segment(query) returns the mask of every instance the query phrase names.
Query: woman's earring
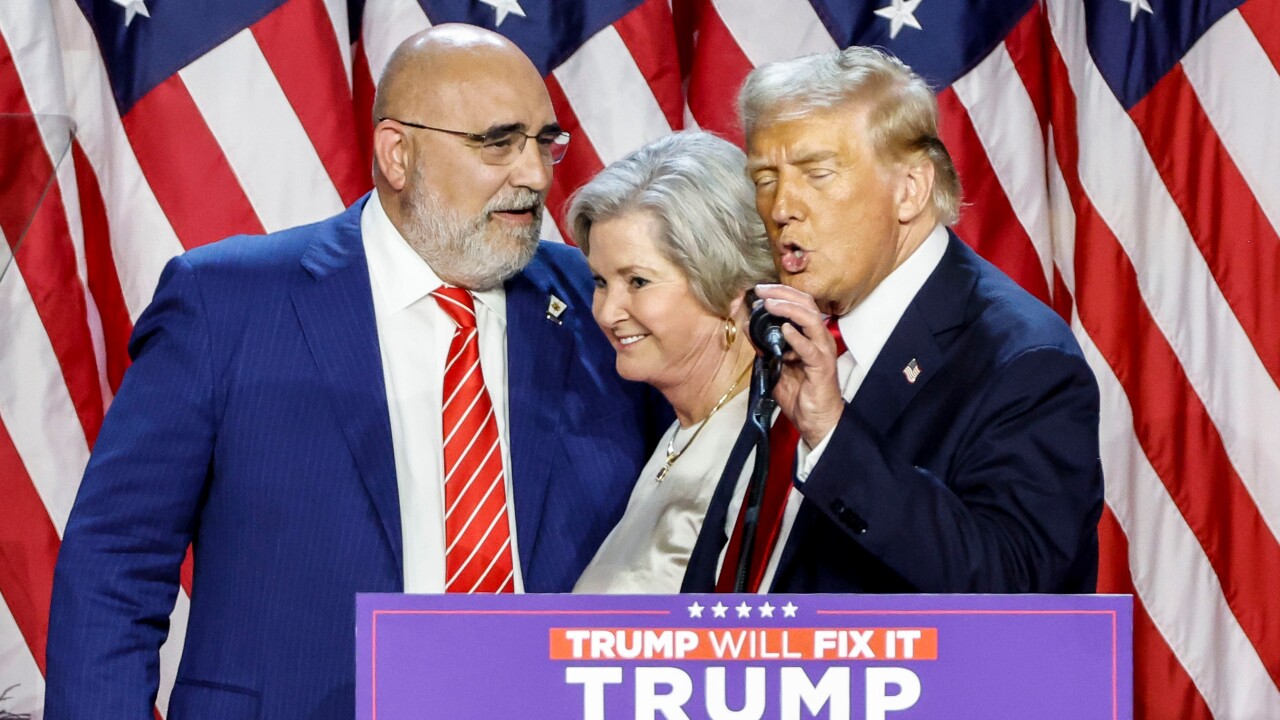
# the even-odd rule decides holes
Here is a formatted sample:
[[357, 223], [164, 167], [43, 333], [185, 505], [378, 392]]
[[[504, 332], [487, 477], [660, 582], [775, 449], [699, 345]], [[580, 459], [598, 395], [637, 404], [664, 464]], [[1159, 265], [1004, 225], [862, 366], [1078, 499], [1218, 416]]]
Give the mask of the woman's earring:
[[731, 319], [726, 318], [724, 322], [724, 337], [726, 349], [732, 348], [738, 333], [738, 329], [736, 323]]

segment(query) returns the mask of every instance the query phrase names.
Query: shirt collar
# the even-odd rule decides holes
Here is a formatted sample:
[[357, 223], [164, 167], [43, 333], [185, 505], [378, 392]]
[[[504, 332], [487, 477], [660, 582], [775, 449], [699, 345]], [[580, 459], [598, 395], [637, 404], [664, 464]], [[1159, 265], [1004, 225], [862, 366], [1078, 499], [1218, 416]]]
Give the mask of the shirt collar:
[[888, 276], [859, 304], [839, 319], [838, 324], [842, 335], [855, 361], [862, 367], [870, 367], [905, 313], [911, 302], [942, 259], [948, 243], [948, 235], [944, 226], [938, 225], [931, 232], [919, 248]]
[[[389, 311], [396, 312], [410, 307], [444, 284], [437, 274], [411, 247], [387, 215], [375, 188], [361, 214], [361, 230], [373, 288]], [[505, 291], [501, 286], [491, 290], [473, 292], [474, 299], [504, 323], [506, 314]]]

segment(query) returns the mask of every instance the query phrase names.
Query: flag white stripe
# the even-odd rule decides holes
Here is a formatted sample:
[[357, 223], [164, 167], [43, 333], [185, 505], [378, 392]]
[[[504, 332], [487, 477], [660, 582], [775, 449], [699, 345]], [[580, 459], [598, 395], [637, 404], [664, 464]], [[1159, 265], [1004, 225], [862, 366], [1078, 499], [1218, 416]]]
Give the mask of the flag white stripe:
[[1027, 148], [1040, 148], [1045, 146], [1036, 111], [1006, 46], [1002, 42], [973, 70], [952, 85], [957, 96], [968, 112], [973, 126], [996, 176], [1022, 226], [1027, 233], [1040, 260], [1041, 268], [1048, 287], [1054, 287], [1051, 266], [1052, 248], [1045, 180], [1045, 159], [1043, 155], [1027, 152]]
[[0, 595], [0, 670], [4, 671], [0, 679], [0, 694], [7, 696], [0, 703], [0, 708], [8, 713], [8, 717], [20, 718], [30, 715], [33, 720], [39, 720], [43, 715], [43, 703], [45, 687], [44, 678], [4, 598]]
[[389, 57], [402, 40], [432, 26], [422, 7], [414, 0], [369, 0], [365, 5], [362, 21], [362, 44], [371, 75], [376, 83]]
[[[654, 94], [617, 31], [610, 25], [597, 33], [553, 72], [599, 158], [606, 165], [647, 143], [672, 131]], [[623, 103], [627, 105], [628, 122], [618, 122], [617, 109]]]
[[1280, 153], [1264, 150], [1259, 144], [1262, 138], [1280, 138], [1280, 75], [1239, 12], [1235, 9], [1208, 30], [1182, 60], [1183, 69], [1203, 108], [1228, 153], [1250, 187], [1256, 200], [1273, 227], [1280, 231]]
[[[1259, 699], [1274, 696], [1263, 707], [1274, 705], [1277, 689], [1225, 599], [1218, 577], [1198, 540], [1146, 456], [1134, 432], [1133, 410], [1118, 379], [1083, 327], [1073, 307], [1072, 328], [1099, 383], [1101, 404], [1100, 445], [1106, 500], [1129, 542], [1129, 562], [1135, 589], [1147, 613], [1216, 716], [1224, 718], [1260, 718], [1249, 696], [1240, 696], [1241, 687], [1260, 687]], [[1064, 239], [1055, 245], [1054, 262], [1069, 292], [1075, 296], [1074, 259], [1075, 216], [1066, 184], [1051, 146], [1048, 155], [1055, 238]]]
[[[48, 336], [32, 302], [21, 268], [14, 262], [0, 280], [0, 334], [5, 340], [0, 357], [0, 378], [21, 378], [20, 382], [0, 383], [0, 416], [60, 537], [65, 527], [89, 453], [87, 442]], [[9, 245], [3, 241], [6, 254]]]
[[[135, 320], [150, 302], [165, 263], [183, 248], [143, 174], [126, 136], [113, 99], [96, 39], [75, 0], [52, 0], [68, 85], [77, 89], [69, 97], [72, 116], [77, 126], [77, 137], [98, 179], [110, 228], [112, 249], [121, 287], [131, 319]], [[0, 7], [14, 4], [0, 2]]]
[[1077, 323], [1077, 336], [1099, 381], [1102, 395], [1101, 449], [1106, 485], [1106, 499], [1130, 543], [1129, 559], [1135, 588], [1152, 620], [1205, 699], [1216, 718], [1261, 719], [1280, 717], [1280, 691], [1272, 680], [1255, 649], [1228, 605], [1217, 576], [1199, 541], [1170, 496], [1133, 435], [1132, 412], [1120, 384], [1103, 357]]
[[[1084, 8], [1076, 3], [1055, 1], [1049, 3], [1051, 28], [1069, 72], [1077, 103], [1079, 134], [1088, 141], [1088, 151], [1081, 154], [1080, 180], [1095, 206], [1132, 261], [1143, 299], [1221, 435], [1226, 452], [1274, 536], [1280, 528], [1280, 483], [1274, 482], [1274, 469], [1280, 466], [1280, 444], [1255, 442], [1261, 427], [1264, 435], [1280, 436], [1280, 390], [1271, 379], [1208, 268], [1183, 219], [1153, 163], [1138, 130], [1099, 74], [1085, 43]], [[1221, 358], [1230, 358], [1231, 372], [1223, 372]]]
[[160, 684], [156, 703], [162, 714], [167, 717], [171, 690], [175, 682], [184, 645], [190, 606], [190, 600], [185, 590], [180, 588], [177, 594], [174, 608], [170, 615], [170, 624], [167, 638], [159, 651], [160, 667]]
[[[47, 3], [24, 4], [0, 3], [0, 30], [9, 45], [19, 45], [24, 52], [10, 52], [30, 109], [36, 114], [70, 116], [70, 109], [67, 105], [63, 65], [53, 27], [53, 14]], [[80, 291], [85, 297], [87, 323], [93, 348], [98, 350], [104, 347], [102, 331], [97, 308], [88, 290], [83, 231], [76, 177], [67, 131], [75, 129], [70, 120], [66, 125], [51, 118], [39, 124], [43, 142], [43, 149], [56, 173], [57, 195], [60, 199], [76, 261], [76, 273], [80, 280]], [[104, 405], [110, 401], [104, 353], [94, 352], [96, 370]], [[46, 202], [54, 195], [45, 195]]]
[[[241, 31], [178, 72], [209, 129], [217, 141], [267, 233], [313, 222], [340, 212], [344, 206], [329, 175], [273, 73], [250, 29]], [[271, 128], [271, 132], [262, 132], [264, 126]]]
[[554, 218], [551, 213], [544, 210], [541, 222], [541, 238], [547, 241], [561, 243], [565, 242], [564, 238], [556, 224]]
[[732, 0], [713, 0], [712, 5], [748, 60], [755, 66], [808, 54], [827, 52], [839, 49], [819, 19], [812, 5], [805, 0], [771, 0], [767, 2], [736, 2]]
[[325, 0], [324, 5], [334, 30], [337, 46], [337, 50], [340, 54], [342, 67], [346, 77], [346, 83], [349, 91], [352, 87], [352, 48], [353, 38], [351, 38], [348, 17], [347, 0]]

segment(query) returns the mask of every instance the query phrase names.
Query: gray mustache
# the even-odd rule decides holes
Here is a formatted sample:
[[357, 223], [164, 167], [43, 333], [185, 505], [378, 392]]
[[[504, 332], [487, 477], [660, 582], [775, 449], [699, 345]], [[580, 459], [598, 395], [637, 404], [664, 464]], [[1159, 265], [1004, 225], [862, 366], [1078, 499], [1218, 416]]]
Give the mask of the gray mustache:
[[497, 212], [520, 211], [527, 210], [537, 212], [541, 210], [545, 201], [545, 194], [525, 189], [512, 192], [511, 196], [496, 198], [489, 203], [484, 210], [486, 214]]

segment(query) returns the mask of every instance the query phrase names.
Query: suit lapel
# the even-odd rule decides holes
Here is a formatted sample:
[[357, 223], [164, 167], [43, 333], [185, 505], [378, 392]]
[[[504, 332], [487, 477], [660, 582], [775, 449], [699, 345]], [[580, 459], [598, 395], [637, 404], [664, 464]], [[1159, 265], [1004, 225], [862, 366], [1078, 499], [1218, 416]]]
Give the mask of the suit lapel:
[[517, 536], [522, 572], [528, 577], [543, 515], [544, 502], [550, 483], [551, 462], [561, 430], [563, 389], [579, 323], [590, 321], [590, 308], [569, 306], [560, 313], [558, 324], [547, 316], [552, 295], [566, 303], [572, 295], [560, 288], [540, 251], [525, 269], [506, 283], [509, 432], [512, 462], [511, 474], [517, 523]]
[[916, 395], [925, 389], [947, 361], [943, 334], [961, 324], [977, 277], [972, 254], [954, 234], [949, 234], [948, 247], [938, 265], [909, 305], [879, 354], [850, 405], [865, 421], [882, 434], [887, 433]]
[[[913, 302], [908, 308], [874, 363], [849, 406], [881, 434], [886, 433], [911, 401], [928, 383], [937, 372], [943, 361], [942, 353], [919, 307]], [[913, 382], [907, 375], [917, 371]]]
[[365, 201], [359, 201], [334, 220], [318, 225], [316, 236], [301, 260], [310, 276], [293, 287], [292, 297], [308, 346], [316, 362], [358, 470], [377, 513], [398, 567], [402, 567], [402, 539], [397, 483], [387, 401], [369, 276], [360, 231], [360, 216]]
[[[938, 265], [909, 305], [846, 410], [855, 412], [881, 436], [889, 435], [895, 423], [913, 400], [941, 370], [947, 361], [947, 332], [962, 325], [978, 275], [977, 256], [949, 230], [948, 247]], [[794, 560], [804, 531], [820, 514], [807, 502], [801, 504], [792, 530], [780, 556], [774, 585]]]

